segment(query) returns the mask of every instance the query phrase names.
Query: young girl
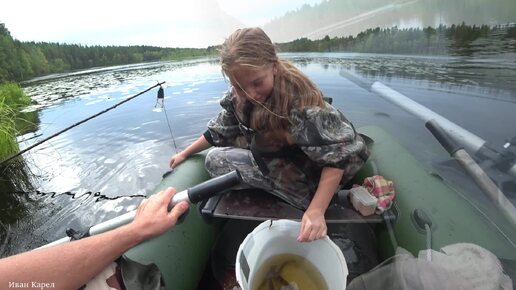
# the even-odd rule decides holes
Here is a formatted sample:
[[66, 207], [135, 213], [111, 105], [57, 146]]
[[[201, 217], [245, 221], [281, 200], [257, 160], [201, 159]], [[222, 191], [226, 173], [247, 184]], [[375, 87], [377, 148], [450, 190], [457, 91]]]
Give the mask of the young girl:
[[208, 123], [208, 130], [195, 142], [171, 158], [170, 167], [175, 168], [190, 155], [216, 145], [208, 154], [206, 160], [206, 167], [211, 176], [217, 176], [238, 168], [245, 183], [250, 187], [260, 188], [278, 196], [295, 207], [305, 210], [298, 239], [302, 242], [316, 240], [325, 236], [327, 230], [324, 214], [335, 192], [354, 176], [367, 158], [368, 153], [365, 143], [342, 113], [324, 101], [322, 94], [312, 81], [289, 62], [278, 58], [274, 45], [261, 28], [238, 29], [226, 39], [220, 51], [222, 70], [232, 85], [221, 101], [222, 112]]

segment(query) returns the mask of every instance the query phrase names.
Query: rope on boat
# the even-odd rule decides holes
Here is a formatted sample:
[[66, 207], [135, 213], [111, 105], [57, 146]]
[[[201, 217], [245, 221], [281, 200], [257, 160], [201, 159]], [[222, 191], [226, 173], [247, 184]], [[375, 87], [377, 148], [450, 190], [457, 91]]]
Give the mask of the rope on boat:
[[[139, 93], [120, 102], [100, 112], [78, 122], [40, 141], [20, 151], [1, 161], [0, 164], [1, 165], [23, 154], [28, 151], [57, 136], [71, 129], [92, 119], [113, 109], [124, 103], [129, 101], [147, 92], [156, 87], [160, 86], [166, 82], [158, 82], [156, 85], [152, 86], [145, 90], [140, 92]], [[175, 145], [175, 140], [174, 143]]]
[[431, 243], [432, 239], [430, 226], [429, 224], [425, 224], [426, 239], [427, 257], [427, 261], [432, 261], [432, 245]]

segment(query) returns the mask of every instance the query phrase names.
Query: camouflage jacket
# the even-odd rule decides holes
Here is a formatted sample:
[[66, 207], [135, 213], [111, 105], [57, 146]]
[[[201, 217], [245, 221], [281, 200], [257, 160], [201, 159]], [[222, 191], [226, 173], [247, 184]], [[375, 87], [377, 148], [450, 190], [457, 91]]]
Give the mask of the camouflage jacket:
[[[290, 125], [288, 132], [294, 141], [295, 146], [285, 145], [280, 149], [284, 152], [292, 152], [288, 156], [298, 168], [304, 170], [307, 174], [318, 181], [322, 167], [333, 167], [340, 168], [354, 175], [363, 164], [369, 153], [364, 141], [351, 124], [339, 110], [326, 103], [326, 107], [306, 107], [301, 110], [296, 108], [291, 110], [289, 116]], [[250, 139], [246, 134], [247, 124], [242, 123], [242, 112], [236, 112], [232, 94], [228, 92], [223, 98], [220, 103], [223, 109], [218, 116], [209, 121], [205, 136], [210, 143], [215, 146], [228, 146], [251, 149]], [[272, 163], [273, 159], [278, 156], [271, 157], [271, 154], [264, 154], [264, 163]], [[257, 132], [254, 137], [259, 140], [261, 134]], [[262, 151], [270, 152], [269, 148]], [[258, 150], [264, 149], [258, 145]], [[267, 142], [256, 142], [262, 144]]]

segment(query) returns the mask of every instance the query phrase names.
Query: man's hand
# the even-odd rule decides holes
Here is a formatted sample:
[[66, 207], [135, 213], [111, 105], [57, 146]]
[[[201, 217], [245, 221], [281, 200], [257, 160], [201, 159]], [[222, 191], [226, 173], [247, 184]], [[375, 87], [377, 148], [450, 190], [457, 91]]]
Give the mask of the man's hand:
[[167, 210], [168, 205], [176, 191], [174, 188], [170, 187], [169, 188], [143, 200], [137, 210], [134, 220], [129, 224], [135, 231], [141, 235], [141, 241], [145, 240], [162, 234], [175, 225], [180, 216], [186, 212], [190, 205], [185, 201], [178, 203], [169, 213]]

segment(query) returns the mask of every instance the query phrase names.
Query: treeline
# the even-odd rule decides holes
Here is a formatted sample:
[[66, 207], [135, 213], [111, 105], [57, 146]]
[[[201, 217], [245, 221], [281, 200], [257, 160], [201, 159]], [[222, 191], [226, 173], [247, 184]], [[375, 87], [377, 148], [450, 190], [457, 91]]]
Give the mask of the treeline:
[[[463, 23], [459, 25], [419, 28], [400, 29], [396, 27], [390, 28], [378, 28], [368, 29], [354, 36], [330, 38], [328, 35], [318, 40], [312, 40], [308, 38], [300, 38], [290, 42], [277, 44], [281, 52], [354, 52], [377, 53], [439, 55], [471, 55], [478, 51], [484, 53], [488, 52], [493, 54], [516, 51], [516, 25], [501, 26], [475, 25], [471, 26]], [[23, 42], [13, 39], [4, 24], [0, 23], [0, 84], [11, 81], [20, 81], [43, 75], [97, 67], [208, 56], [216, 55], [216, 47], [212, 46], [204, 49], [184, 48], [164, 48], [148, 46], [86, 46], [70, 44]], [[484, 42], [476, 43], [481, 38]]]
[[[516, 26], [497, 26], [491, 27], [487, 25], [470, 26], [464, 23], [457, 25], [445, 26], [441, 25], [437, 28], [428, 27], [423, 29], [417, 28], [400, 29], [396, 27], [390, 28], [380, 28], [368, 29], [354, 36], [331, 38], [327, 36], [319, 40], [313, 40], [306, 38], [297, 39], [291, 42], [277, 44], [281, 52], [349, 52], [378, 53], [438, 55], [472, 55], [475, 51], [475, 41], [479, 39], [491, 39], [498, 42], [506, 42], [507, 45], [498, 45], [496, 46], [516, 53], [516, 46], [511, 39], [516, 39]], [[485, 50], [485, 43], [479, 45], [478, 50]], [[495, 54], [501, 51], [490, 51]]]
[[355, 35], [372, 27], [392, 27], [400, 23], [420, 23], [419, 27], [437, 26], [436, 22], [449, 25], [464, 22], [470, 25], [480, 25], [490, 23], [497, 25], [515, 21], [516, 7], [514, 0], [429, 0], [422, 1], [406, 0], [326, 0], [312, 5], [305, 4], [298, 9], [276, 18], [264, 25], [264, 30], [268, 32], [270, 37], [277, 42], [292, 41], [292, 35], [314, 39], [319, 39], [327, 35], [331, 37], [340, 37], [350, 35]]
[[0, 22], [0, 84], [9, 81], [20, 81], [47, 74], [71, 71], [94, 67], [110, 66], [117, 65], [198, 57], [213, 55], [215, 51], [215, 47], [209, 47], [205, 49], [185, 48], [164, 48], [148, 46], [87, 46], [72, 44], [67, 44], [40, 42], [23, 42], [13, 39], [5, 25]]

